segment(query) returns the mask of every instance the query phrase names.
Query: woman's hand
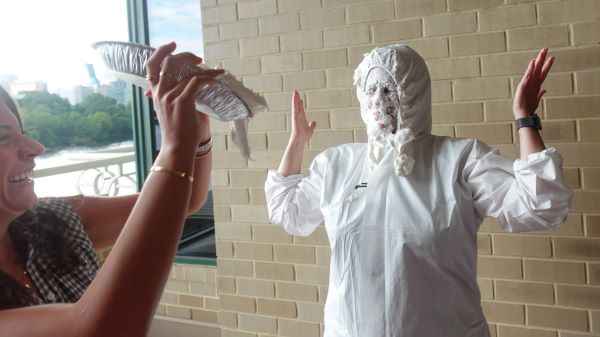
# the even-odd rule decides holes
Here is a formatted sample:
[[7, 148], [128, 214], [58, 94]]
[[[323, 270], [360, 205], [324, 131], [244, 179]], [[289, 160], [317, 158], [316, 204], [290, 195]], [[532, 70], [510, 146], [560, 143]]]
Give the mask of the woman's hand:
[[513, 103], [513, 112], [516, 119], [532, 115], [534, 114], [542, 97], [546, 91], [540, 89], [554, 61], [554, 57], [551, 56], [547, 58], [547, 47], [541, 50], [536, 59], [530, 61], [529, 65], [515, 92], [515, 97]]
[[209, 119], [205, 114], [196, 112], [194, 100], [198, 91], [202, 86], [207, 85], [214, 81], [215, 76], [223, 73], [223, 69], [215, 70], [205, 70], [196, 75], [190, 76], [178, 82], [177, 75], [186, 64], [196, 64], [203, 62], [201, 58], [191, 53], [170, 54], [176, 49], [175, 42], [159, 47], [148, 60], [146, 64], [147, 71], [152, 83], [151, 93], [157, 113], [163, 139], [162, 140], [163, 148], [173, 147], [178, 148], [182, 147], [195, 149], [200, 142], [205, 142], [210, 138]]
[[305, 113], [302, 99], [297, 91], [294, 90], [292, 100], [292, 131], [290, 139], [290, 142], [294, 141], [298, 142], [305, 143], [311, 138], [313, 134], [317, 124], [314, 120], [308, 123]]

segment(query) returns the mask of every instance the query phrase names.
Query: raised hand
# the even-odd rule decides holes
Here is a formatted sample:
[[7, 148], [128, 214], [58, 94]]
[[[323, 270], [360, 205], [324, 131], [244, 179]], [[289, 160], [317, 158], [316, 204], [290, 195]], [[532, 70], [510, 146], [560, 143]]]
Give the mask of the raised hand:
[[290, 142], [295, 141], [304, 143], [308, 141], [312, 136], [316, 127], [317, 123], [314, 121], [309, 122], [307, 121], [304, 109], [303, 102], [298, 92], [294, 90], [292, 100], [292, 131], [291, 135]]
[[547, 57], [547, 47], [541, 50], [536, 59], [531, 60], [516, 90], [513, 105], [513, 112], [516, 119], [532, 115], [534, 114], [542, 97], [546, 91], [541, 89], [541, 87], [554, 61], [554, 56]]

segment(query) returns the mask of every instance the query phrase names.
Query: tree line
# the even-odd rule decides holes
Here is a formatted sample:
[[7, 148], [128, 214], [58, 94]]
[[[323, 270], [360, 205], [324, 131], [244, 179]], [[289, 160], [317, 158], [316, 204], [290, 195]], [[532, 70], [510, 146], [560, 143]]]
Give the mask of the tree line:
[[131, 106], [118, 103], [115, 99], [97, 93], [89, 95], [82, 103], [73, 105], [66, 99], [54, 94], [43, 92], [30, 92], [18, 101], [23, 112], [22, 116], [25, 132], [32, 138], [41, 143], [50, 151], [73, 147], [95, 147], [107, 145], [113, 143], [132, 139]]

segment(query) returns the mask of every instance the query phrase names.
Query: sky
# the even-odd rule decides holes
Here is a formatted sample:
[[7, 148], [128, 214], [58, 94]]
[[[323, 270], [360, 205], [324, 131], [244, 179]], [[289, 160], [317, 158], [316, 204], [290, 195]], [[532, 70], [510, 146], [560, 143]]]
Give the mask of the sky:
[[[19, 81], [30, 81], [41, 80], [47, 82], [50, 90], [88, 83], [88, 76], [84, 64], [93, 63], [101, 83], [108, 81], [98, 56], [90, 46], [93, 42], [107, 40], [128, 41], [126, 0], [0, 0], [0, 74], [8, 74], [17, 75]], [[151, 44], [154, 46], [174, 40], [178, 42], [179, 50], [186, 50], [202, 54], [202, 42], [199, 1], [195, 0], [149, 0], [149, 11], [151, 30]]]

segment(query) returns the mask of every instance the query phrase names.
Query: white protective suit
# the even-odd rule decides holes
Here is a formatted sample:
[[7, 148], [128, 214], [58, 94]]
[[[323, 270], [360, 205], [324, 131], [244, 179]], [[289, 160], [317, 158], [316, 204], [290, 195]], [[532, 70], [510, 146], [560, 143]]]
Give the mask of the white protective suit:
[[[369, 167], [371, 146], [363, 143], [341, 145], [327, 150], [317, 156], [312, 163], [307, 176], [301, 174], [284, 177], [270, 170], [265, 186], [271, 223], [282, 224], [289, 234], [308, 236], [324, 220], [331, 247], [331, 261], [328, 295], [325, 310], [325, 337], [488, 337], [489, 332], [480, 304], [480, 294], [476, 279], [477, 231], [485, 216], [496, 217], [506, 232], [514, 232], [552, 229], [561, 224], [567, 215], [572, 193], [562, 180], [562, 157], [553, 147], [531, 155], [524, 160], [511, 161], [477, 140], [442, 137], [431, 135], [430, 79], [425, 64], [416, 53], [406, 46], [396, 45], [374, 50], [380, 60], [370, 58], [371, 66], [394, 65], [391, 71], [398, 84], [401, 105], [398, 131], [408, 127], [415, 137], [399, 150], [391, 141], [373, 169]], [[415, 159], [409, 174], [398, 174], [394, 167], [400, 155]]]

